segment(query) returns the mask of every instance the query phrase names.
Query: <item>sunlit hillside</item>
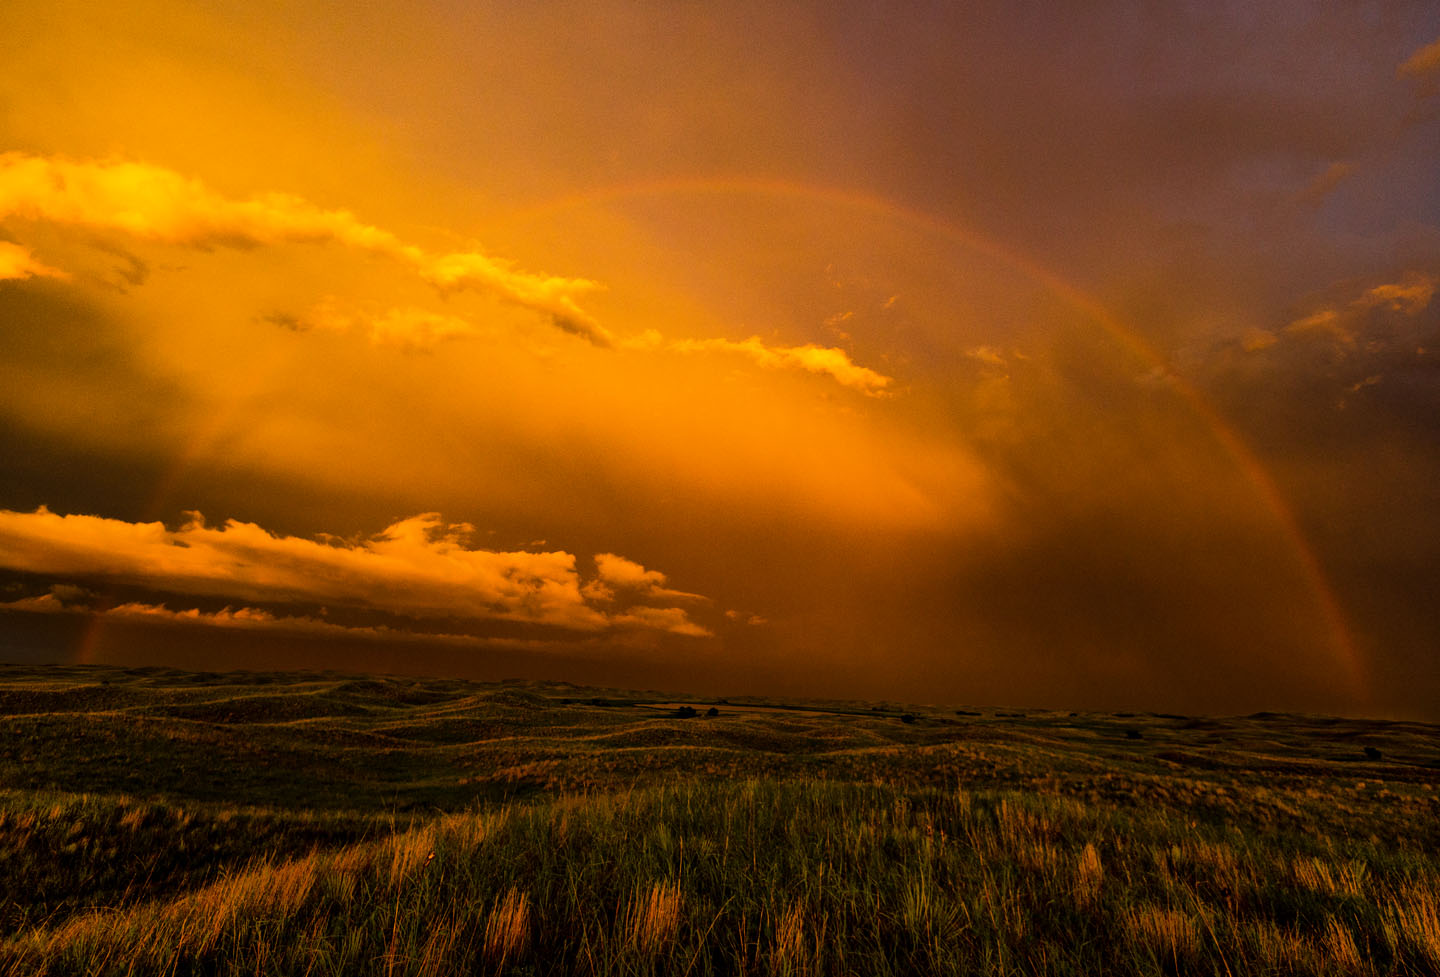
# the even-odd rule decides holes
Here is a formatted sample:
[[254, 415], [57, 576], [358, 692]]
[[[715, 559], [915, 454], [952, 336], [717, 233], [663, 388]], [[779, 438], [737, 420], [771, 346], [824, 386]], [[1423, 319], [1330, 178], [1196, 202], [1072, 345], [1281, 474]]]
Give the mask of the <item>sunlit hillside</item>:
[[1047, 712], [827, 701], [721, 700], [539, 683], [490, 684], [325, 674], [189, 673], [160, 669], [6, 667], [0, 674], [0, 872], [8, 881], [0, 907], [0, 959], [11, 974], [331, 973], [336, 974], [890, 974], [1433, 973], [1440, 964], [1440, 737], [1432, 726], [1265, 714], [1236, 718]]

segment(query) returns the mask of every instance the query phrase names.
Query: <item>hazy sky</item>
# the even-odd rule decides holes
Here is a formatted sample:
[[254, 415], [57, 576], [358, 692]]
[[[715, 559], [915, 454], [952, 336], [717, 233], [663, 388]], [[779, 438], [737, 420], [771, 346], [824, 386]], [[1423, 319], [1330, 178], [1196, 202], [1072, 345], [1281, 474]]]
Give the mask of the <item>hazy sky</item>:
[[0, 658], [558, 677], [622, 685], [966, 703], [1234, 712], [1281, 709], [1440, 717], [1440, 24], [1432, 0], [1410, 3], [553, 3], [11, 3], [0, 17]]

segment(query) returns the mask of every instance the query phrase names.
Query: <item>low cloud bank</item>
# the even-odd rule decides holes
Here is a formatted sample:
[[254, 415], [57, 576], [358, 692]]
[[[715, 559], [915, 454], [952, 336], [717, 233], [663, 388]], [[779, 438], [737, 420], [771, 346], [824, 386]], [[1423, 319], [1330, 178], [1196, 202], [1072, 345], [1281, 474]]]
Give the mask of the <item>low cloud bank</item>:
[[[574, 555], [566, 552], [491, 551], [467, 545], [473, 526], [444, 523], [436, 513], [425, 513], [395, 523], [370, 538], [352, 541], [275, 535], [254, 524], [231, 520], [219, 527], [208, 526], [197, 512], [179, 529], [87, 515], [60, 515], [42, 507], [31, 513], [0, 510], [0, 567], [54, 578], [107, 580], [163, 592], [191, 594], [269, 604], [309, 604], [367, 609], [418, 620], [509, 621], [591, 633], [612, 630], [653, 630], [700, 637], [711, 633], [673, 603], [704, 599], [663, 587], [664, 576], [623, 558], [603, 553], [598, 575], [583, 582]], [[615, 565], [626, 571], [615, 580]]]

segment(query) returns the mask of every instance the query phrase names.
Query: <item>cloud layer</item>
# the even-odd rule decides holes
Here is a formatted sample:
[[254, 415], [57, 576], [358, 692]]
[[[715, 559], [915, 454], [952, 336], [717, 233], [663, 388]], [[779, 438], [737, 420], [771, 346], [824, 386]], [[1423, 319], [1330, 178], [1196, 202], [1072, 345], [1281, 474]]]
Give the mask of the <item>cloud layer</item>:
[[200, 248], [269, 246], [287, 243], [334, 244], [391, 258], [413, 268], [424, 280], [445, 291], [475, 289], [549, 316], [559, 328], [602, 346], [612, 345], [613, 337], [577, 304], [576, 297], [599, 286], [588, 280], [535, 274], [519, 270], [504, 260], [476, 251], [435, 254], [403, 241], [391, 232], [363, 222], [346, 210], [324, 210], [295, 195], [267, 193], [237, 201], [215, 191], [201, 181], [155, 165], [124, 160], [84, 161], [10, 153], [0, 154], [0, 220], [10, 218], [124, 233], [143, 240]]
[[682, 354], [720, 353], [741, 355], [764, 369], [795, 369], [827, 376], [840, 384], [870, 396], [884, 396], [893, 382], [893, 378], [854, 363], [843, 349], [810, 343], [794, 346], [767, 344], [758, 335], [739, 341], [720, 338], [667, 340], [656, 330], [647, 330], [636, 336], [628, 337], [621, 342], [624, 348], [643, 351], [661, 350]]
[[[875, 397], [891, 384], [891, 378], [852, 362], [844, 350], [811, 344], [789, 347], [769, 345], [756, 336], [742, 341], [720, 339], [663, 341], [653, 330], [621, 342], [580, 305], [577, 298], [602, 287], [593, 280], [529, 273], [500, 258], [474, 250], [435, 254], [363, 221], [347, 210], [323, 209], [293, 194], [261, 193], [242, 200], [225, 196], [199, 180], [153, 164], [122, 160], [84, 161], [11, 152], [0, 154], [0, 219], [121, 233], [139, 240], [203, 249], [264, 247], [285, 244], [331, 244], [393, 259], [445, 294], [465, 289], [488, 294], [549, 317], [556, 327], [602, 348], [654, 349], [658, 346], [680, 353], [739, 353], [765, 369], [792, 368], [828, 376], [843, 385]], [[376, 343], [428, 349], [444, 341], [488, 335], [492, 331], [464, 316], [413, 307], [398, 307], [377, 311], [348, 309], [331, 297], [302, 315], [279, 311], [266, 317], [291, 328], [366, 333]], [[42, 276], [66, 278], [68, 273], [40, 262], [22, 245], [0, 241], [0, 279]]]
[[81, 615], [151, 625], [219, 629], [231, 631], [365, 641], [382, 644], [398, 641], [427, 643], [453, 647], [498, 648], [527, 651], [557, 650], [566, 647], [565, 642], [513, 638], [489, 637], [392, 627], [337, 624], [317, 617], [300, 615], [279, 615], [253, 607], [226, 607], [216, 611], [203, 611], [197, 608], [173, 610], [164, 605], [133, 601], [111, 606], [90, 603], [88, 593], [70, 594], [65, 591], [79, 589], [58, 585], [45, 594], [0, 603], [0, 611], [40, 614]]
[[881, 396], [892, 382], [892, 378], [852, 362], [848, 354], [842, 349], [811, 344], [789, 347], [767, 345], [758, 337], [753, 336], [743, 341], [720, 339], [672, 341], [667, 348], [683, 353], [704, 352], [720, 352], [741, 354], [766, 369], [794, 368], [829, 376], [841, 384], [871, 396]]
[[255, 524], [230, 521], [218, 528], [206, 526], [199, 514], [175, 531], [159, 523], [134, 523], [92, 516], [57, 514], [43, 508], [29, 513], [0, 510], [0, 567], [55, 578], [110, 580], [156, 590], [280, 604], [301, 603], [362, 608], [414, 619], [517, 622], [587, 632], [638, 627], [700, 637], [709, 633], [680, 608], [648, 606], [671, 602], [676, 593], [655, 586], [656, 576], [635, 564], [646, 587], [631, 587], [632, 599], [619, 613], [600, 610], [587, 601], [572, 553], [496, 552], [467, 546], [471, 526], [444, 524], [436, 514], [423, 514], [395, 523], [369, 539], [350, 542], [273, 535]]

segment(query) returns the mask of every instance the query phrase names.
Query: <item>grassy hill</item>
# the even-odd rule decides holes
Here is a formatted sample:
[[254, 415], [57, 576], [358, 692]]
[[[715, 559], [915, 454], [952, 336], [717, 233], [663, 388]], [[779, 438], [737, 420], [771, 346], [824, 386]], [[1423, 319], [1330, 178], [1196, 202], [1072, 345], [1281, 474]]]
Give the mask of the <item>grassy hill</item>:
[[194, 674], [163, 669], [0, 666], [0, 973], [568, 974], [1251, 973], [1440, 974], [1440, 728], [1416, 724], [1264, 714], [1240, 718], [981, 710], [824, 701], [719, 700], [535, 682], [492, 683], [295, 673]]

